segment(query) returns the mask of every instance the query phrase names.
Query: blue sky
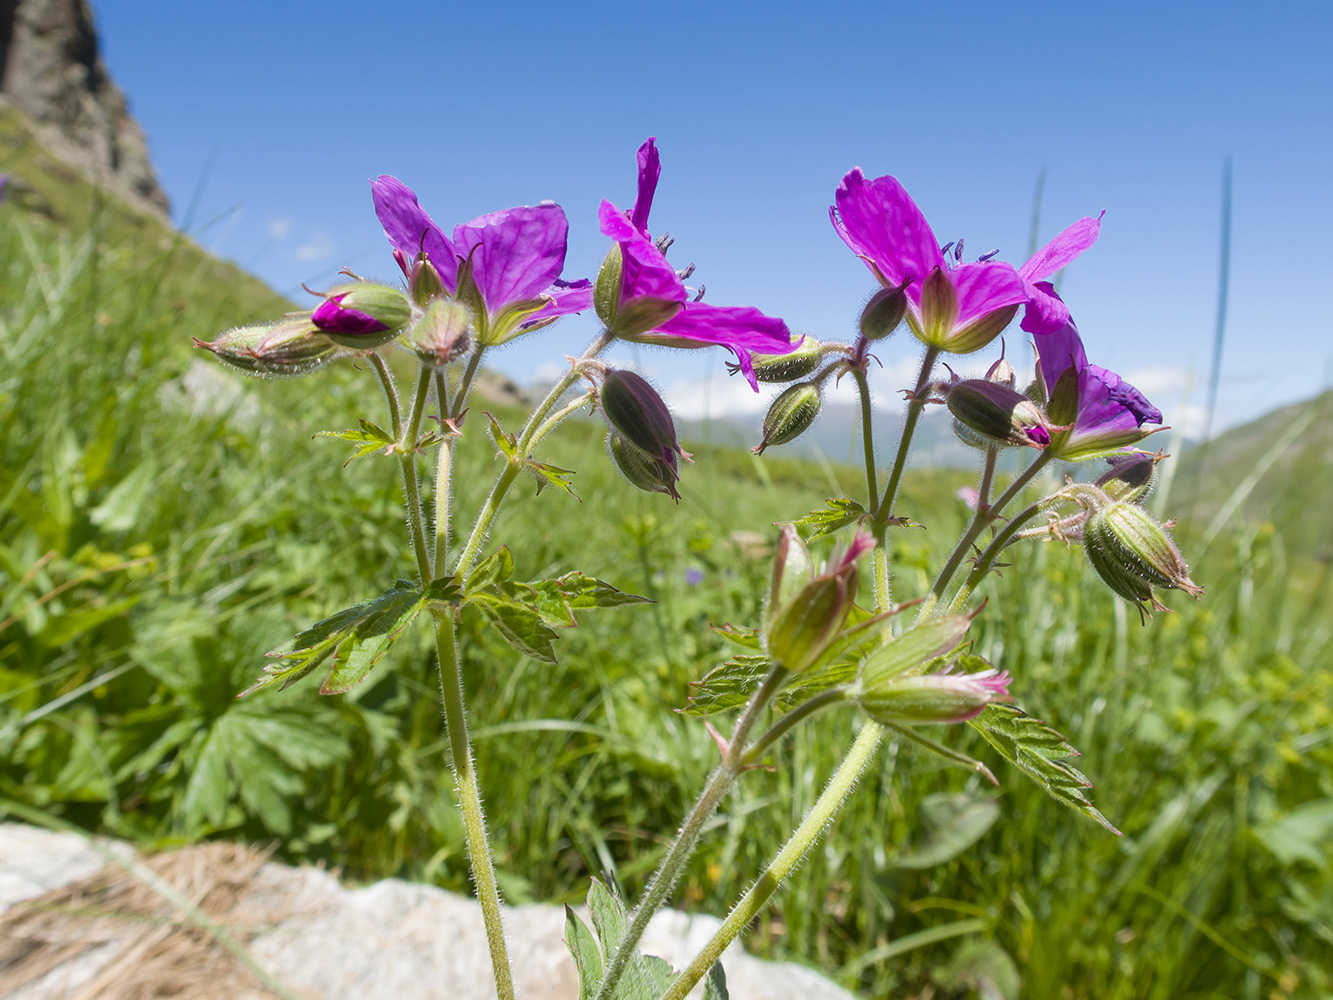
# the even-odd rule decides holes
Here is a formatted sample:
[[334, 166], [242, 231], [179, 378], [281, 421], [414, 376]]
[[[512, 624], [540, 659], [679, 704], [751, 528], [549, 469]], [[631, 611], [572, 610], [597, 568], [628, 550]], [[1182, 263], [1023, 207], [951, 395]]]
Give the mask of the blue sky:
[[[1062, 286], [1094, 360], [1134, 380], [1177, 424], [1197, 425], [1216, 316], [1221, 162], [1235, 160], [1231, 300], [1217, 424], [1230, 425], [1327, 386], [1333, 366], [1333, 320], [1324, 302], [1333, 283], [1333, 59], [1333, 7], [1325, 3], [1072, 4], [720, 3], [625, 4], [455, 3], [233, 2], [222, 5], [139, 0], [95, 5], [106, 61], [145, 130], [175, 217], [207, 245], [302, 301], [299, 283], [326, 284], [343, 264], [369, 277], [397, 277], [372, 210], [366, 178], [390, 172], [408, 183], [441, 226], [550, 197], [563, 205], [572, 225], [566, 276], [592, 275], [607, 247], [594, 215], [601, 197], [632, 203], [635, 149], [648, 134], [658, 135], [664, 166], [652, 227], [674, 235], [673, 260], [694, 263], [713, 303], [755, 305], [820, 338], [848, 337], [871, 284], [867, 272], [833, 234], [826, 213], [839, 178], [852, 166], [901, 178], [944, 241], [964, 236], [972, 256], [994, 248], [1016, 263], [1027, 255], [1036, 178], [1046, 172], [1039, 233], [1043, 241], [1077, 218], [1106, 209], [1102, 240], [1065, 273]], [[723, 374], [722, 355], [711, 352], [645, 352], [638, 359], [684, 413], [742, 411], [763, 406]], [[493, 365], [524, 381], [542, 375], [596, 332], [591, 316], [574, 318], [495, 353]], [[887, 345], [875, 389], [883, 406], [910, 377], [916, 347], [903, 335]], [[985, 367], [992, 355], [982, 352], [961, 368]], [[1009, 335], [1013, 357], [1022, 339], [1016, 325]]]

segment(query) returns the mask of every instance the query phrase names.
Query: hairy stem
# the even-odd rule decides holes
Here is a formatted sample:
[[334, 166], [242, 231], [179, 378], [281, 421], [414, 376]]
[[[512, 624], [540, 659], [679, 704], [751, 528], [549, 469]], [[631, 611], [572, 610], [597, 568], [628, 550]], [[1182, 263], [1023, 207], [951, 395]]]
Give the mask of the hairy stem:
[[404, 484], [405, 504], [418, 575], [423, 586], [434, 578], [430, 555], [425, 543], [418, 478], [415, 457], [416, 436], [430, 384], [429, 370], [423, 366], [409, 423], [406, 429], [402, 423], [399, 400], [388, 366], [379, 355], [372, 352], [369, 356], [384, 389], [389, 405], [394, 446], [399, 462]]
[[817, 801], [800, 825], [752, 887], [737, 903], [713, 937], [664, 994], [661, 1000], [683, 1000], [689, 992], [712, 967], [727, 947], [763, 908], [803, 857], [816, 842], [824, 829], [843, 803], [878, 747], [883, 735], [883, 728], [867, 720], [860, 733]]
[[873, 516], [878, 510], [877, 504], [879, 496], [875, 463], [873, 429], [870, 396], [868, 382], [865, 371], [859, 367], [852, 370], [860, 395], [862, 431], [867, 492], [870, 504], [869, 511]]
[[[532, 411], [518, 439], [515, 457], [509, 460], [493, 485], [460, 555], [455, 571], [460, 580], [464, 580], [475, 564], [481, 548], [506, 494], [521, 469], [521, 465], [538, 439], [537, 432], [565, 392], [577, 381], [581, 374], [577, 361], [568, 373], [554, 385], [544, 400]], [[615, 338], [605, 330], [589, 347], [579, 360], [590, 360], [602, 352]]]
[[876, 512], [875, 522], [881, 532], [892, 515], [892, 509], [906, 464], [906, 460], [916, 425], [925, 403], [925, 394], [935, 362], [940, 352], [940, 347], [928, 346], [923, 359], [916, 384], [911, 396], [896, 457], [885, 492]]
[[435, 547], [433, 565], [441, 574], [447, 565], [452, 494], [452, 477], [456, 436], [444, 423], [448, 409], [447, 387], [442, 371], [436, 371], [434, 377], [441, 430], [446, 436], [439, 446], [434, 493], [435, 517]]
[[953, 551], [948, 561], [937, 578], [929, 596], [923, 603], [917, 615], [917, 620], [922, 620], [930, 616], [943, 597], [953, 576], [969, 552], [973, 543], [986, 527], [997, 520], [1004, 508], [1016, 498], [1028, 484], [1051, 460], [1050, 453], [1043, 451], [1023, 472], [1018, 475], [994, 505], [983, 509], [979, 500], [977, 515]]
[[744, 768], [748, 735], [762, 712], [788, 675], [787, 669], [774, 665], [750, 701], [737, 723], [720, 764], [710, 777], [698, 800], [681, 827], [649, 883], [635, 911], [631, 922], [604, 973], [596, 1000], [610, 1000], [651, 918], [665, 901], [693, 852], [705, 824], [712, 815], [726, 792]]
[[848, 694], [846, 687], [838, 687], [821, 692], [788, 712], [776, 723], [747, 748], [742, 762], [745, 767], [755, 765], [766, 750], [801, 722], [826, 709], [847, 700]]
[[479, 369], [482, 357], [485, 352], [485, 347], [479, 345], [474, 350], [462, 377], [453, 404], [453, 408], [449, 415], [451, 419], [457, 419], [461, 413], [470, 392], [471, 386]]
[[514, 990], [501, 919], [501, 906], [489, 844], [483, 808], [470, 744], [457, 642], [457, 618], [453, 612], [437, 612], [434, 616], [435, 637], [445, 718], [455, 778], [464, 822], [465, 836], [476, 892], [481, 905], [498, 996], [499, 1000], [514, 1000]]
[[1036, 503], [1016, 514], [996, 536], [978, 559], [976, 565], [959, 589], [950, 606], [950, 613], [955, 613], [965, 607], [968, 600], [975, 589], [989, 572], [999, 554], [1011, 541], [1020, 528], [1045, 507], [1043, 503]]

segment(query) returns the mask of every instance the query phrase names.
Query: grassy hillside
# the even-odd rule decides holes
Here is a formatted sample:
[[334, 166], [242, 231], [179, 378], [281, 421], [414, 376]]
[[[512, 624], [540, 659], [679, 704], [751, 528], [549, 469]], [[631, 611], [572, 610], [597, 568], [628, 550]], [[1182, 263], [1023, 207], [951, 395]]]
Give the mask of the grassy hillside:
[[[341, 865], [353, 879], [400, 875], [467, 890], [467, 874], [425, 634], [403, 640], [372, 679], [347, 697], [319, 698], [312, 682], [237, 702], [270, 648], [304, 626], [408, 573], [396, 467], [374, 457], [342, 469], [345, 445], [312, 435], [383, 414], [369, 375], [346, 364], [294, 382], [242, 381], [194, 354], [189, 340], [282, 308], [266, 288], [51, 166], [20, 140], [3, 166], [34, 191], [0, 207], [0, 797], [153, 846], [218, 836], [277, 842], [282, 857]], [[761, 952], [817, 963], [866, 996], [970, 996], [984, 979], [1007, 997], [1015, 969], [1027, 997], [1324, 997], [1333, 986], [1333, 854], [1333, 599], [1316, 572], [1295, 574], [1283, 533], [1243, 518], [1228, 523], [1191, 568], [1209, 595], [1143, 627], [1088, 571], [1080, 550], [1034, 543], [988, 588], [978, 650], [1014, 675], [1017, 699], [1079, 746], [1097, 805], [1126, 833], [1118, 839], [1054, 802], [964, 732], [936, 734], [989, 761], [1001, 788], [889, 744], [844, 814], [749, 940]], [[601, 870], [637, 890], [717, 752], [699, 722], [675, 714], [695, 680], [730, 652], [708, 622], [754, 622], [765, 583], [767, 526], [857, 488], [854, 468], [705, 448], [682, 478], [683, 503], [629, 491], [609, 469], [597, 421], [574, 421], [555, 438], [547, 459], [576, 472], [581, 499], [523, 488], [496, 525], [528, 579], [577, 568], [658, 602], [594, 615], [561, 638], [558, 667], [523, 659], [470, 618], [464, 655], [482, 775], [505, 889], [511, 899], [576, 899]], [[850, 712], [833, 713], [804, 729], [729, 800], [678, 891], [677, 903], [717, 912], [742, 889], [811, 803], [858, 723]], [[917, 470], [902, 509], [927, 527], [894, 536], [896, 593], [918, 593], [962, 526], [961, 472]], [[459, 460], [459, 509], [475, 507], [497, 466], [475, 412]], [[969, 850], [929, 854], [953, 829], [927, 822], [961, 803], [994, 820]], [[494, 411], [512, 429], [518, 414]]]

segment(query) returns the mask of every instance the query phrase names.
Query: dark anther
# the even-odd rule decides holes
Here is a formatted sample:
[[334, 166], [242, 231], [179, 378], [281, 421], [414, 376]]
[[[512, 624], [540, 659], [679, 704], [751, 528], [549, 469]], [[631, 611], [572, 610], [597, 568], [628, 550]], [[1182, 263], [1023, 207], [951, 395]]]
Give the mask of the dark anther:
[[950, 251], [954, 246], [956, 242], [952, 241], [945, 245], [941, 249], [941, 255], [947, 257]]
[[985, 254], [978, 258], [978, 262], [988, 262], [996, 256], [1001, 251], [997, 248]]
[[656, 242], [656, 246], [660, 253], [665, 255], [670, 246], [675, 242], [669, 233], [663, 233]]
[[954, 248], [954, 258], [956, 263], [960, 261], [963, 253], [964, 241], [961, 237], [957, 242]]
[[698, 302], [702, 300], [705, 294], [706, 286], [701, 284], [698, 289], [697, 293], [693, 301]]
[[677, 271], [677, 275], [682, 282], [686, 280], [695, 272], [695, 265], [692, 261], [685, 269]]

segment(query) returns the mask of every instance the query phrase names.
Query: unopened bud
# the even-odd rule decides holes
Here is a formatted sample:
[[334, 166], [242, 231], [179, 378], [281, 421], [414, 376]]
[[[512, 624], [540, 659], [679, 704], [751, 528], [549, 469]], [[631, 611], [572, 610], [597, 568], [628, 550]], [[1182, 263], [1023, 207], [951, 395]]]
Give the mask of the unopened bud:
[[[800, 346], [786, 354], [751, 354], [751, 361], [756, 379], [764, 383], [782, 383], [791, 382], [814, 373], [821, 363], [824, 353], [823, 345], [812, 337], [805, 336]], [[743, 369], [739, 364], [727, 363], [731, 375]]]
[[766, 619], [770, 621], [814, 576], [814, 565], [807, 546], [792, 522], [781, 525], [781, 533], [775, 548], [768, 606], [766, 610]]
[[621, 370], [607, 369], [600, 390], [600, 403], [607, 420], [613, 429], [653, 460], [674, 462], [676, 455], [683, 454], [677, 441], [674, 423], [669, 409], [654, 388], [644, 379], [632, 372]]
[[[813, 667], [839, 636], [854, 604], [858, 580], [858, 559], [875, 545], [869, 534], [857, 535], [847, 549], [831, 557], [825, 571], [794, 591], [771, 616], [763, 635], [764, 648], [771, 659], [794, 674]], [[779, 589], [785, 594], [789, 589], [779, 584]]]
[[409, 331], [406, 340], [423, 364], [432, 368], [441, 368], [465, 354], [471, 348], [473, 339], [472, 318], [470, 310], [459, 301], [436, 297], [427, 304], [421, 316]]
[[194, 346], [210, 351], [221, 361], [231, 367], [257, 375], [287, 377], [303, 374], [334, 358], [338, 352], [337, 346], [312, 323], [309, 317], [304, 316], [276, 323], [241, 327], [222, 333], [212, 343], [194, 339]]
[[796, 438], [811, 426], [820, 411], [822, 404], [822, 394], [817, 383], [806, 382], [794, 385], [783, 391], [772, 403], [763, 422], [763, 440], [753, 450], [755, 454], [761, 454], [768, 446], [784, 444]]
[[409, 289], [413, 301], [419, 305], [424, 306], [433, 300], [445, 296], [447, 291], [440, 273], [425, 251], [419, 253], [410, 268], [408, 274]]
[[883, 724], [907, 725], [963, 722], [975, 717], [990, 703], [998, 701], [1013, 701], [1007, 690], [1011, 680], [1010, 675], [989, 670], [973, 674], [938, 674], [898, 676], [875, 686], [863, 689], [858, 699], [862, 707], [872, 719]]
[[1019, 445], [1041, 448], [1050, 443], [1052, 428], [1039, 408], [1026, 397], [1001, 383], [987, 380], [971, 379], [953, 384], [948, 390], [947, 404], [957, 423], [955, 428], [963, 442], [980, 447], [993, 447], [999, 445]]
[[1152, 586], [1182, 590], [1197, 598], [1204, 591], [1190, 579], [1186, 563], [1166, 530], [1152, 515], [1136, 504], [1121, 501], [1092, 507], [1083, 529], [1084, 546], [1090, 561], [1100, 577], [1115, 593], [1137, 604], [1149, 601], [1154, 609], [1162, 607], [1153, 595]]
[[604, 259], [597, 275], [594, 287], [594, 305], [597, 316], [609, 330], [613, 325], [618, 312], [622, 293], [623, 267], [623, 255], [619, 244], [614, 244]]
[[912, 279], [908, 278], [900, 286], [882, 288], [872, 297], [864, 308], [859, 321], [860, 333], [867, 340], [872, 341], [882, 339], [892, 333], [903, 321], [909, 304], [905, 290]]
[[1151, 491], [1154, 481], [1156, 464], [1167, 456], [1163, 453], [1151, 454], [1136, 452], [1125, 456], [1116, 456], [1108, 459], [1112, 467], [1094, 482], [1113, 500], [1136, 503], [1142, 502]]
[[656, 460], [650, 458], [612, 429], [608, 434], [607, 441], [608, 452], [617, 468], [630, 484], [641, 490], [667, 494], [679, 503], [680, 495], [674, 486], [678, 479], [678, 471], [672, 454], [672, 461]]
[[326, 293], [325, 300], [312, 314], [312, 322], [337, 343], [357, 349], [369, 350], [389, 342], [411, 320], [411, 303], [401, 291], [392, 287], [370, 282], [359, 282], [335, 288]]

